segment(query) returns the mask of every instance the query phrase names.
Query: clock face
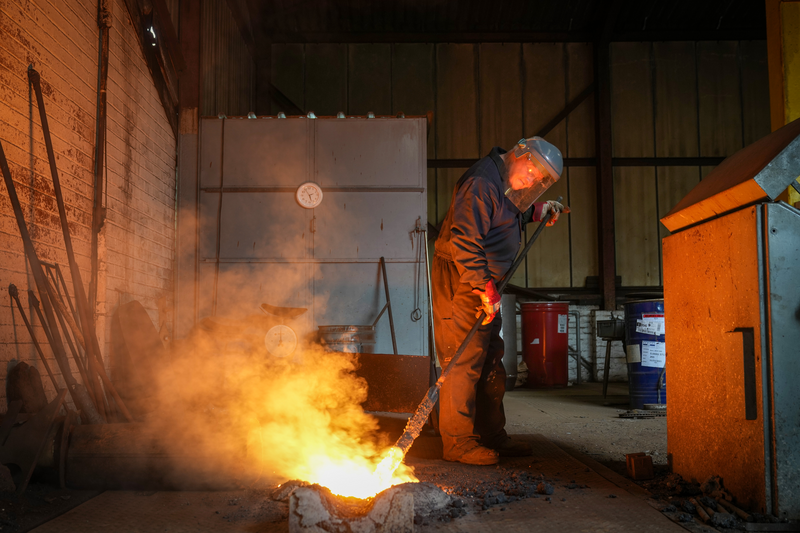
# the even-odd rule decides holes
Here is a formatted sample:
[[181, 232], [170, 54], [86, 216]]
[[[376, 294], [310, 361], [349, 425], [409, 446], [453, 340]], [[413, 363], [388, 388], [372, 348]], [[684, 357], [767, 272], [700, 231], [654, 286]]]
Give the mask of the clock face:
[[266, 334], [264, 340], [266, 348], [271, 355], [279, 357], [285, 357], [290, 355], [295, 351], [297, 344], [297, 337], [295, 332], [287, 326], [283, 325], [278, 325], [271, 328]]
[[313, 182], [306, 182], [299, 186], [296, 193], [296, 199], [300, 206], [309, 209], [317, 207], [322, 202], [323, 194], [320, 186]]

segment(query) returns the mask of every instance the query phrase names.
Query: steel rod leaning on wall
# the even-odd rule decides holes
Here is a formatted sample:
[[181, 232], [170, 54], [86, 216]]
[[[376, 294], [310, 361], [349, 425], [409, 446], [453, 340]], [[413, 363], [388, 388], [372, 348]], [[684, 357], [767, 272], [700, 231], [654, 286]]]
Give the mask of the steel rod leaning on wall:
[[56, 391], [58, 391], [59, 387], [55, 377], [51, 370], [49, 365], [35, 335], [35, 333], [29, 321], [19, 298], [17, 287], [12, 283], [8, 288], [8, 293], [15, 301], [20, 314], [27, 329], [37, 352], [45, 368]]
[[385, 260], [383, 256], [380, 259], [380, 265], [382, 270], [386, 300], [387, 304], [390, 327], [393, 348], [393, 352], [396, 356], [398, 354], [396, 338], [393, 317], [391, 302], [390, 297], [388, 280], [386, 272]]
[[54, 313], [48, 298], [43, 269], [39, 261], [26, 225], [19, 200], [4, 151], [0, 142], [0, 167], [23, 242], [25, 253], [30, 264], [35, 283], [42, 299], [47, 323], [51, 325], [51, 347], [55, 356], [74, 403], [82, 412], [90, 423], [102, 423], [102, 419], [91, 401], [85, 388], [76, 381], [72, 375], [61, 338], [57, 327]]
[[[35, 92], [53, 182], [54, 194], [56, 198], [73, 284], [74, 291], [84, 337], [88, 363], [90, 373], [96, 372], [101, 378], [106, 391], [110, 392], [123, 415], [130, 422], [133, 418], [105, 372], [94, 326], [93, 314], [88, 308], [88, 302], [78, 266], [75, 260], [58, 173], [44, 103], [39, 72], [29, 66], [28, 73], [29, 81]], [[40, 296], [44, 294], [40, 288]]]

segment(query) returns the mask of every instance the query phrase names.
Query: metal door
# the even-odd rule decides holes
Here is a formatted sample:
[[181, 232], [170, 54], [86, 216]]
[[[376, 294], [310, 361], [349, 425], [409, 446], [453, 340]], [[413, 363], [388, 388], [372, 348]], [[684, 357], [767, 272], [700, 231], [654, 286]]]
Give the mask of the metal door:
[[[291, 325], [302, 336], [315, 334], [318, 325], [371, 324], [384, 304], [383, 280], [380, 275], [379, 257], [386, 260], [399, 353], [423, 356], [427, 350], [427, 308], [423, 269], [415, 227], [427, 227], [425, 119], [309, 119], [304, 117], [285, 119], [263, 117], [256, 119], [233, 118], [201, 120], [201, 158], [198, 245], [199, 303], [197, 317], [257, 313], [260, 303], [310, 309]], [[293, 198], [297, 187], [305, 181], [315, 181], [323, 188], [323, 203], [314, 209], [302, 209]], [[378, 325], [376, 353], [391, 353], [392, 347], [388, 321], [384, 316]], [[423, 312], [419, 321], [410, 318], [416, 306]]]
[[[762, 309], [761, 258], [762, 242], [759, 206], [752, 206], [672, 235], [663, 240], [664, 288], [667, 362], [666, 366], [670, 381], [670, 399], [667, 410], [668, 450], [672, 454], [673, 470], [688, 480], [702, 481], [713, 475], [723, 476], [725, 486], [747, 508], [764, 512], [769, 508], [766, 493], [764, 381], [762, 362]], [[748, 331], [752, 333], [753, 343], [747, 343]]]

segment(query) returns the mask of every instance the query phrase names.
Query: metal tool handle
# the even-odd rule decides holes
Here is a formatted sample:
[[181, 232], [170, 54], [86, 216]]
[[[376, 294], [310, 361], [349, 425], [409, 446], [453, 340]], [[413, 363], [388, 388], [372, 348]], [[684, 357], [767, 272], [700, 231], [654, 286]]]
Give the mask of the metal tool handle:
[[[398, 354], [395, 330], [394, 325], [390, 295], [384, 256], [380, 257], [380, 263], [383, 277], [386, 301], [387, 302], [385, 308], [388, 312], [393, 349], [394, 356]], [[376, 324], [377, 320], [374, 325]]]
[[744, 328], [736, 328], [732, 331], [742, 333], [743, 353], [743, 376], [744, 378], [743, 387], [745, 406], [745, 420], [758, 420], [757, 389], [755, 348], [754, 328], [750, 327]]
[[[404, 454], [408, 451], [416, 438], [418, 437], [438, 398], [438, 393], [443, 383], [471, 341], [486, 315], [485, 311], [481, 310], [476, 321], [435, 384], [430, 388], [417, 410], [407, 424], [405, 431], [398, 440], [395, 446], [401, 449]], [[533, 235], [498, 285], [498, 293], [502, 294], [509, 281], [522, 262], [536, 240], [552, 217], [552, 210], [542, 221]], [[557, 202], [561, 202], [563, 198], [558, 196]]]
[[431, 281], [432, 266], [430, 262], [428, 244], [427, 228], [419, 230], [425, 234], [424, 243], [426, 267], [426, 280], [427, 288], [429, 324], [431, 337], [430, 344], [432, 347], [431, 358], [434, 362], [434, 366], [437, 359], [435, 341], [435, 332], [433, 320], [432, 286]]

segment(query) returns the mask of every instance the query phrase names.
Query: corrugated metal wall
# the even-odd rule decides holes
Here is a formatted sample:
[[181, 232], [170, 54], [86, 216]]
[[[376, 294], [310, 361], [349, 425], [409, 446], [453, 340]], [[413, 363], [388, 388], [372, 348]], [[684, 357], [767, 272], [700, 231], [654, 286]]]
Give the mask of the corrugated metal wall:
[[[428, 157], [444, 159], [475, 158], [485, 155], [493, 145], [508, 147], [524, 135], [532, 136], [593, 81], [593, 51], [590, 43], [424, 44], [277, 44], [272, 46], [272, 82], [299, 107], [326, 116], [337, 112], [420, 115], [433, 111], [428, 143]], [[769, 132], [769, 110], [765, 43], [761, 41], [715, 42], [616, 43], [612, 45], [612, 93], [614, 157], [688, 156], [726, 156]], [[660, 238], [666, 234], [658, 221], [709, 169], [696, 167], [644, 168], [615, 168], [617, 267], [624, 286], [661, 285]], [[552, 198], [562, 194], [574, 211], [543, 234], [523, 269], [519, 270], [512, 282], [529, 287], [583, 287], [587, 276], [598, 276], [595, 167], [572, 167], [546, 196]], [[569, 158], [595, 157], [593, 97], [589, 98], [546, 136]], [[450, 202], [453, 185], [465, 169], [429, 169], [429, 220], [435, 224], [443, 220]]]
[[254, 109], [254, 86], [255, 80], [253, 59], [242, 37], [226, 0], [203, 0], [201, 20], [201, 75], [202, 79], [201, 98], [201, 116], [214, 116], [221, 114], [232, 116], [245, 115]]

